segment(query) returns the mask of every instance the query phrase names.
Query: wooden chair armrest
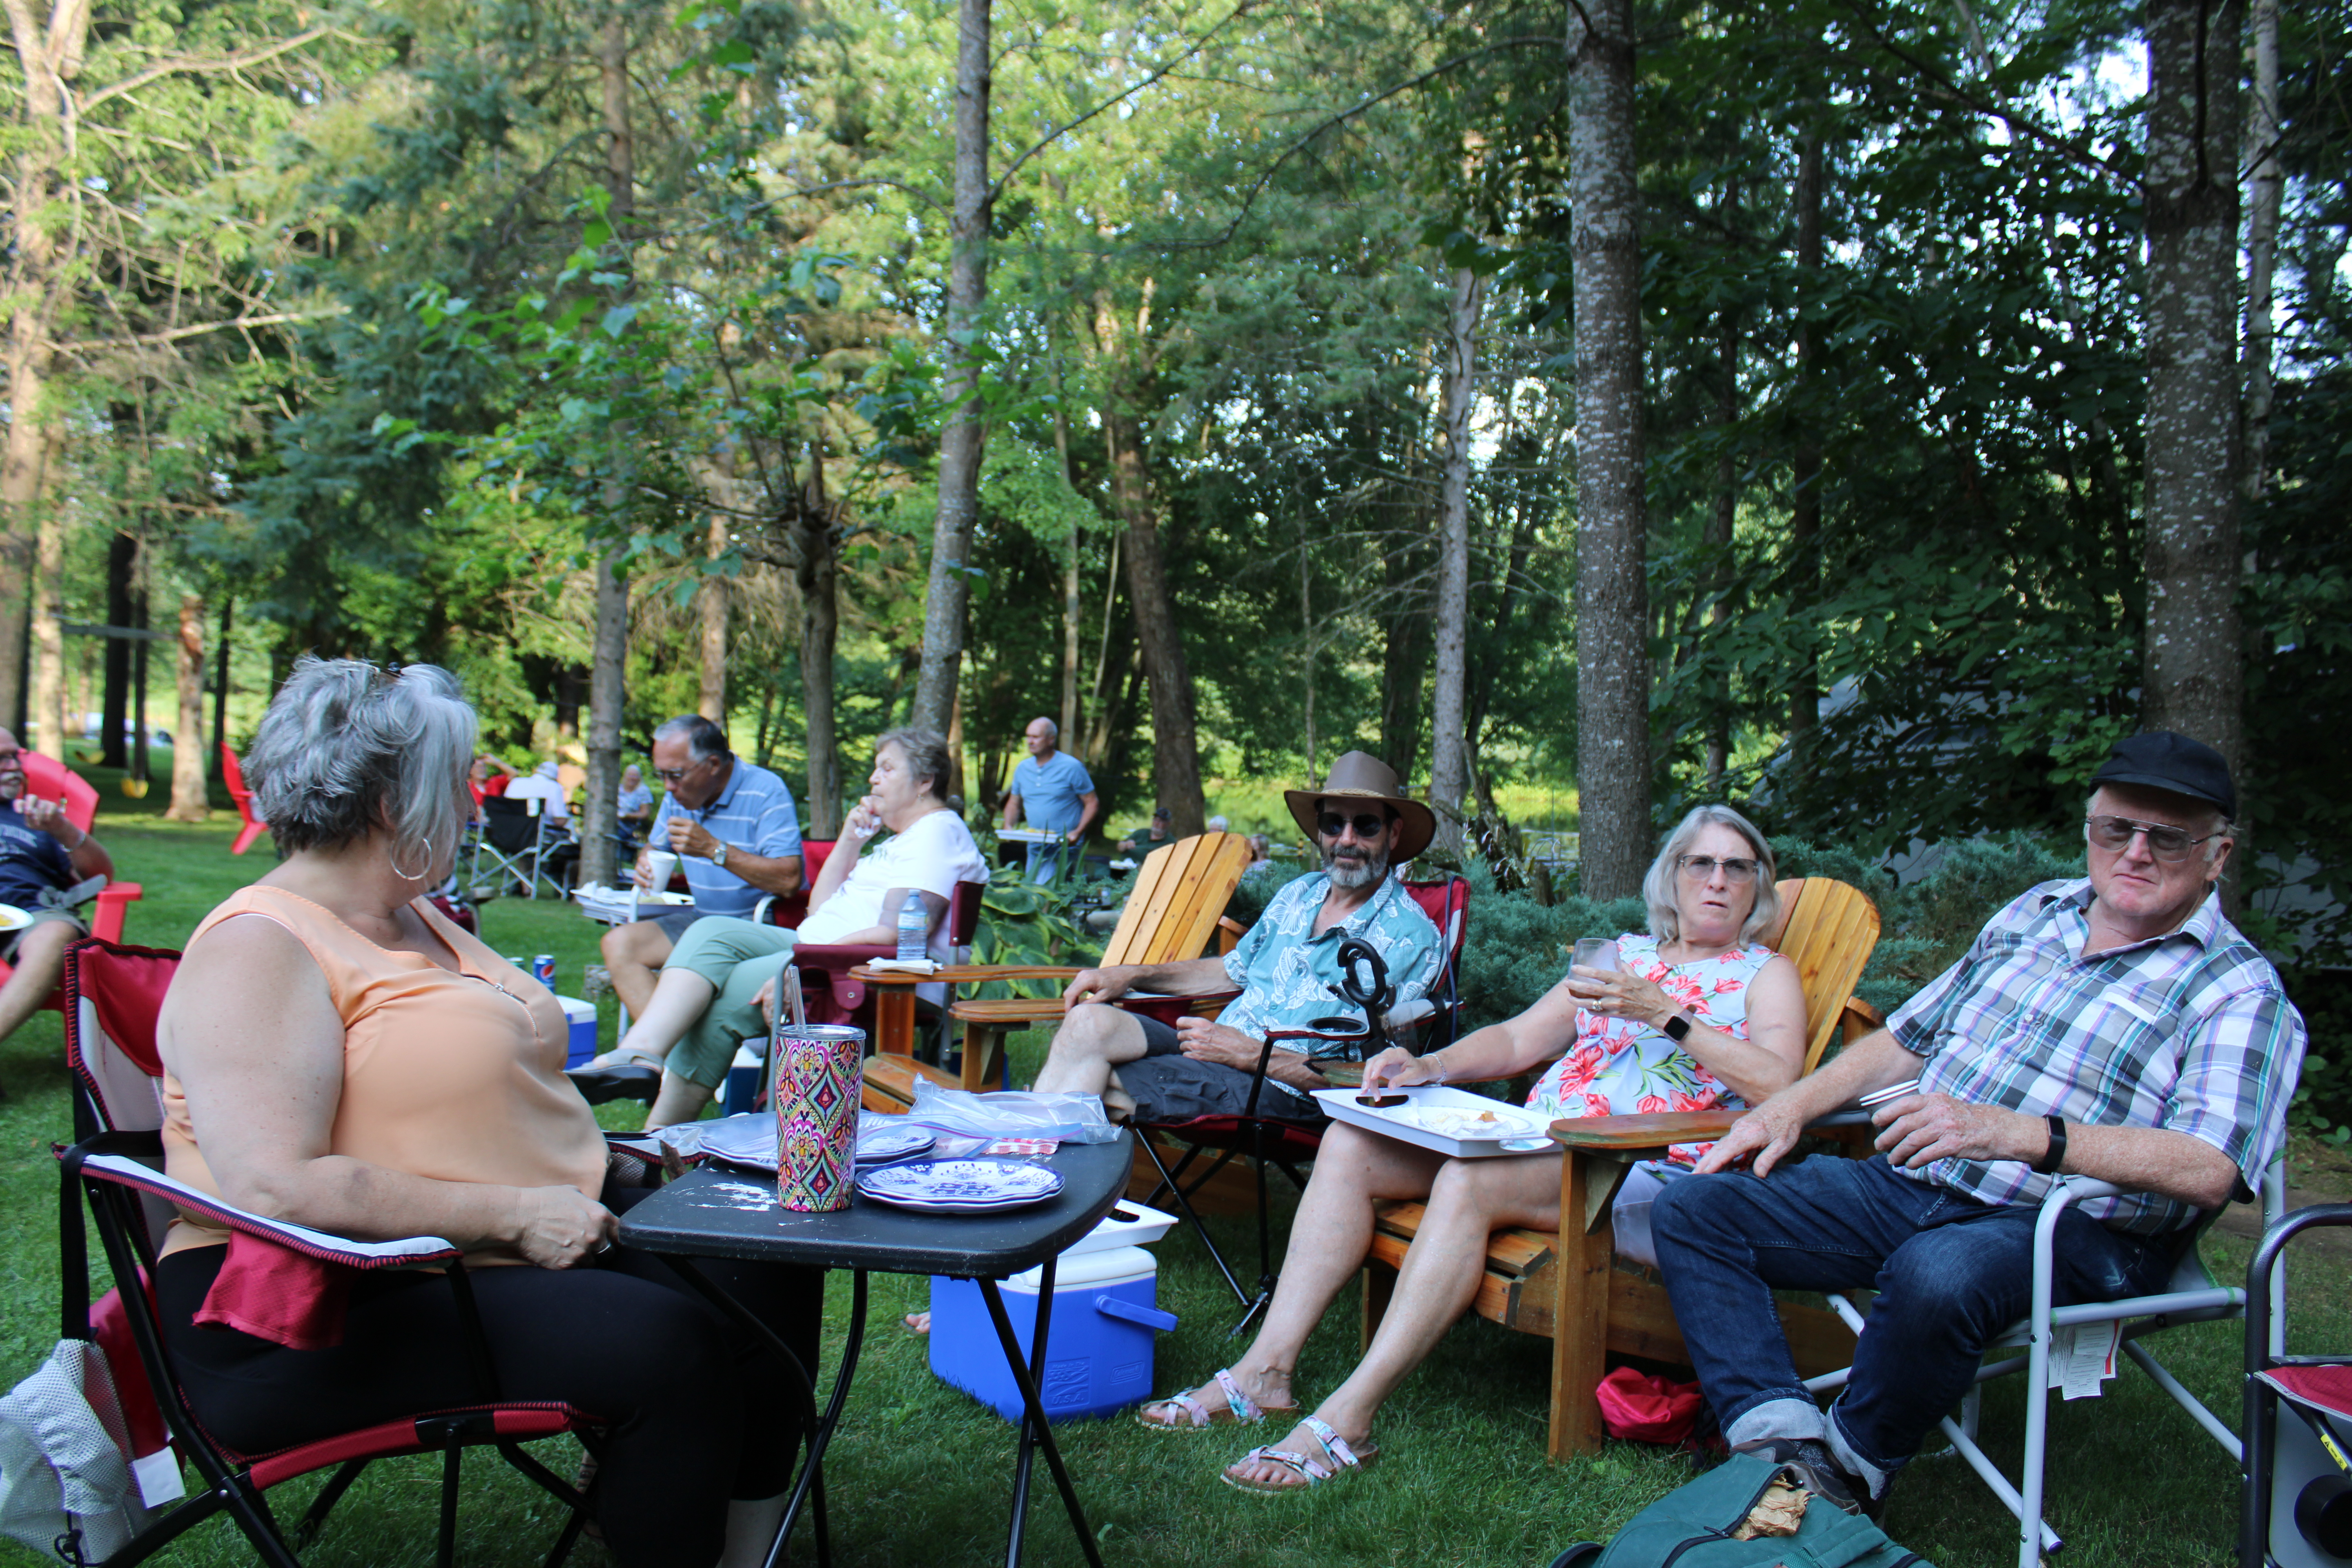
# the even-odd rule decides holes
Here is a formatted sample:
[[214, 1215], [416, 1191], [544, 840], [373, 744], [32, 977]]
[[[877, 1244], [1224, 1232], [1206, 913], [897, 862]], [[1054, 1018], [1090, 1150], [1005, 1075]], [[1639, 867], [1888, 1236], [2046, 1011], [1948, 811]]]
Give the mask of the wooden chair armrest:
[[1246, 931], [1247, 928], [1229, 916], [1220, 916], [1216, 929], [1217, 956], [1223, 956], [1231, 953], [1236, 948], [1241, 938]]
[[1570, 1150], [1627, 1154], [1663, 1150], [1678, 1143], [1720, 1139], [1745, 1112], [1744, 1109], [1725, 1108], [1700, 1111], [1635, 1114], [1556, 1121], [1549, 1128], [1550, 1136]]
[[1883, 1026], [1885, 1019], [1877, 1008], [1858, 997], [1848, 997], [1842, 1008], [1839, 1020], [1842, 1043], [1849, 1044]]

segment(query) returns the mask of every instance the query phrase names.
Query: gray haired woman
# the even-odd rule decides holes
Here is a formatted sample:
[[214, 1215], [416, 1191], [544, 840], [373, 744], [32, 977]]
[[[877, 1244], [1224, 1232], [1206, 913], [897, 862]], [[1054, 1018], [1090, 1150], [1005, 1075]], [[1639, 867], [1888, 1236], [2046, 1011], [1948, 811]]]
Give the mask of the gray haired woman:
[[[611, 1548], [627, 1564], [757, 1563], [779, 1521], [798, 1430], [774, 1415], [793, 1405], [782, 1372], [656, 1260], [614, 1246], [616, 1210], [639, 1195], [606, 1189], [606, 1143], [592, 1112], [562, 1075], [567, 1023], [547, 990], [438, 914], [422, 895], [449, 874], [472, 800], [466, 783], [476, 718], [446, 671], [304, 658], [273, 702], [244, 765], [285, 859], [211, 912], [193, 934], [159, 1016], [167, 1173], [236, 1205], [352, 1238], [443, 1236], [462, 1248], [503, 1397], [572, 1405], [610, 1423], [597, 1510]], [[162, 1315], [194, 1412], [228, 1445], [257, 1453], [478, 1397], [453, 1294], [437, 1276], [370, 1273], [352, 1286], [341, 1344], [324, 1349], [194, 1321], [228, 1263], [226, 1231], [184, 1215], [172, 1224], [153, 1281]], [[741, 1266], [730, 1287], [813, 1355], [821, 1301], [821, 1275]]]

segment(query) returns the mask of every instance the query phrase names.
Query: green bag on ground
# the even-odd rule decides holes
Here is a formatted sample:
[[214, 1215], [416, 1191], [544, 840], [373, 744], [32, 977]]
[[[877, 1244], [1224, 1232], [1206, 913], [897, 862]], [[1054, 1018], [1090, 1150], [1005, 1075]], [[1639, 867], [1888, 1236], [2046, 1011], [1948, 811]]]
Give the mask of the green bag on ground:
[[1927, 1559], [1898, 1545], [1867, 1518], [1847, 1514], [1817, 1499], [1811, 1501], [1796, 1535], [1736, 1540], [1731, 1537], [1782, 1470], [1759, 1456], [1738, 1454], [1703, 1476], [1673, 1491], [1635, 1516], [1605, 1547], [1588, 1542], [1570, 1547], [1555, 1561], [1553, 1568], [1933, 1568]]

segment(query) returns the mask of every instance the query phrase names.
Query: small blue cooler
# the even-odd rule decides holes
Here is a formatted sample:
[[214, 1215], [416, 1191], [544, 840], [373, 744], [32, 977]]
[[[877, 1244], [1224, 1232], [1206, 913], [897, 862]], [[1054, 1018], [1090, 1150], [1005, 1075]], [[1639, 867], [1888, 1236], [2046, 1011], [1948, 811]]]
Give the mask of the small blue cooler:
[[594, 1004], [583, 1000], [558, 995], [556, 999], [566, 1014], [568, 1036], [566, 1068], [576, 1068], [597, 1054], [597, 1015]]
[[[1175, 1328], [1178, 1317], [1156, 1306], [1156, 1260], [1139, 1246], [1064, 1255], [1058, 1262], [1040, 1395], [1049, 1420], [1108, 1415], [1151, 1397], [1154, 1370], [1154, 1332]], [[930, 1368], [944, 1381], [971, 1394], [1010, 1422], [1021, 1419], [1021, 1400], [977, 1283], [937, 1276], [931, 1280]], [[1004, 1280], [1000, 1287], [1008, 1317], [1024, 1355], [1032, 1345], [1041, 1271], [1035, 1268]]]

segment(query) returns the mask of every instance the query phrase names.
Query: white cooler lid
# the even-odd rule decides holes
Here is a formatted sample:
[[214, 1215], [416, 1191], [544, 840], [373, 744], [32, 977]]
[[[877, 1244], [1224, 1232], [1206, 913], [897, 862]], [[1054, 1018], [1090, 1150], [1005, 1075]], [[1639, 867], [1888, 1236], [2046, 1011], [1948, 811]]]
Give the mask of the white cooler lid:
[[[1058, 1258], [1055, 1281], [1057, 1292], [1076, 1286], [1117, 1284], [1156, 1276], [1156, 1258], [1139, 1247], [1124, 1246], [1080, 1254], [1075, 1247]], [[1005, 1285], [1034, 1295], [1042, 1284], [1042, 1267], [1010, 1277]]]
[[[1124, 1199], [1095, 1228], [1062, 1254], [1066, 1259], [1078, 1255], [1119, 1247], [1146, 1246], [1158, 1240], [1179, 1223], [1177, 1216]], [[1135, 1215], [1135, 1219], [1123, 1221], [1115, 1216], [1122, 1212]]]
[[556, 999], [564, 1011], [568, 1023], [593, 1022], [596, 1019], [595, 1005], [582, 999], [558, 995]]

